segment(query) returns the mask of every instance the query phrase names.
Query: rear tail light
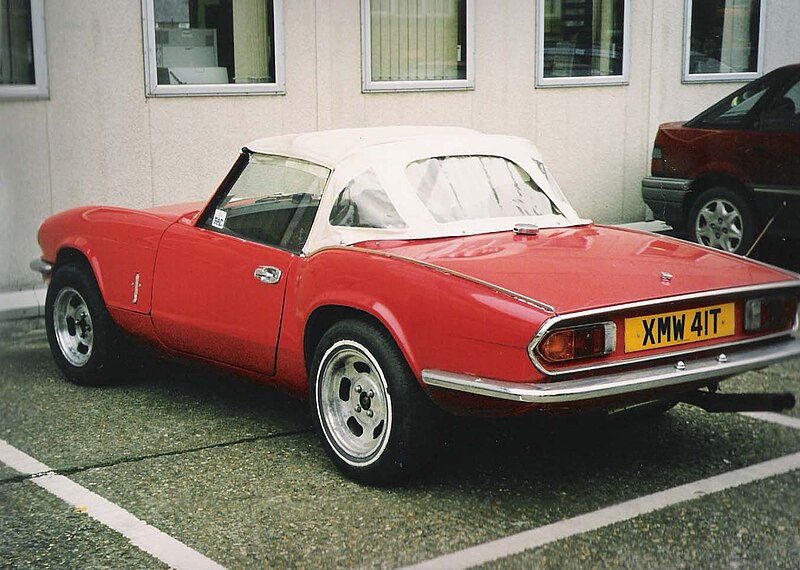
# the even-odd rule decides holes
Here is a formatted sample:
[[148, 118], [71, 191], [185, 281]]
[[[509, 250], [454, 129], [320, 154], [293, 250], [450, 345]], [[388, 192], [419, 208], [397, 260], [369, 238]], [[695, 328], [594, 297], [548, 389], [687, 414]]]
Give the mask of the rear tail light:
[[560, 362], [602, 356], [613, 352], [616, 347], [616, 325], [612, 322], [605, 322], [592, 325], [573, 327], [560, 329], [549, 332], [536, 347], [536, 351], [546, 360], [550, 362]]
[[663, 152], [661, 147], [657, 145], [654, 145], [653, 150], [652, 159], [655, 160], [663, 160]]
[[795, 297], [771, 297], [746, 300], [744, 311], [744, 323], [745, 331], [749, 333], [789, 329], [796, 324], [798, 301]]
[[665, 162], [662, 149], [659, 145], [654, 145], [653, 149], [651, 165], [651, 174], [655, 176], [657, 175], [664, 174], [665, 170]]

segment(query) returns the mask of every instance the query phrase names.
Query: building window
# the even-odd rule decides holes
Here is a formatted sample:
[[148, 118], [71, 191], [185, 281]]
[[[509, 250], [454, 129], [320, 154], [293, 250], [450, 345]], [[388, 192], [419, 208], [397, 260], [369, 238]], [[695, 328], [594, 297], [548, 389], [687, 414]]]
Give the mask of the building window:
[[0, 98], [46, 98], [48, 94], [48, 84], [47, 80], [44, 17], [43, 0], [0, 0]]
[[685, 16], [683, 80], [687, 82], [698, 81], [746, 81], [759, 76], [761, 71], [761, 44], [763, 36], [761, 12], [761, 0], [686, 0], [685, 9]]
[[629, 0], [537, 0], [537, 13], [538, 45], [536, 85], [540, 87], [556, 86], [626, 84], [628, 79], [629, 25]]
[[203, 95], [284, 93], [283, 56], [283, 0], [142, 0], [144, 30], [146, 90], [148, 96]]
[[430, 90], [441, 89], [468, 89], [474, 86], [472, 66], [473, 34], [473, 0], [362, 0], [362, 66], [364, 91]]

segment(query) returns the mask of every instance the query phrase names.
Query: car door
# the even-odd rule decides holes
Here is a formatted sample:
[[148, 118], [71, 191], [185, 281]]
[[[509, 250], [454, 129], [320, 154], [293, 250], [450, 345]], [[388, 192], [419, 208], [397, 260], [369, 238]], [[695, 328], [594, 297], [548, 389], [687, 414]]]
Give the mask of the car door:
[[770, 189], [774, 192], [784, 193], [788, 190], [796, 194], [800, 191], [800, 69], [784, 81], [774, 87], [774, 91], [758, 111], [758, 116], [744, 146], [745, 158], [753, 185], [757, 189]]
[[317, 211], [320, 196], [329, 172], [321, 166], [285, 157], [245, 154], [233, 171], [239, 170], [238, 174], [229, 177], [195, 223], [185, 221], [173, 224], [162, 237], [156, 260], [152, 306], [152, 319], [158, 337], [169, 349], [265, 374], [273, 374], [285, 292], [293, 264], [301, 250]]
[[796, 70], [787, 80], [776, 88], [775, 94], [766, 101], [744, 146], [744, 162], [751, 176], [751, 181], [764, 221], [773, 220], [772, 231], [784, 234], [797, 234], [796, 221], [800, 215], [800, 70]]

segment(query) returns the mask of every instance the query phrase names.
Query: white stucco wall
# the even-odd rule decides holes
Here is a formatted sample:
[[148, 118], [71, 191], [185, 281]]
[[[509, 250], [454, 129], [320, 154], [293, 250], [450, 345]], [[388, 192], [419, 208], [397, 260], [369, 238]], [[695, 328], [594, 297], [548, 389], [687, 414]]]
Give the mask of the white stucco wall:
[[[81, 204], [96, 203], [141, 207], [208, 197], [245, 143], [260, 136], [339, 127], [409, 124], [459, 125], [492, 132], [525, 136], [535, 141], [579, 214], [604, 222], [640, 220], [646, 215], [639, 185], [648, 168], [653, 136], [660, 121], [687, 119], [740, 85], [736, 83], [681, 84], [684, 0], [631, 0], [630, 84], [622, 86], [535, 89], [535, 3], [530, 0], [475, 1], [475, 89], [469, 91], [413, 93], [361, 93], [360, 7], [357, 0], [285, 0], [286, 95], [145, 98], [141, 9], [139, 1], [91, 2], [87, 0], [45, 1], [50, 98], [45, 101], [0, 101], [0, 206], [4, 215], [0, 230], [0, 290], [27, 287], [37, 282], [27, 263], [39, 254], [35, 236], [40, 221], [51, 213]], [[800, 42], [795, 41], [800, 24], [799, 0], [765, 0], [764, 72], [800, 59]]]

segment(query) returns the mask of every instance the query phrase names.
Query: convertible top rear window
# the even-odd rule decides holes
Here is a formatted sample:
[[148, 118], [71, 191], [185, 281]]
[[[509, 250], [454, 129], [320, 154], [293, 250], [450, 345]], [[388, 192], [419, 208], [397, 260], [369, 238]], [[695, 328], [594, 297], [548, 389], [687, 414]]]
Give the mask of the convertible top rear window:
[[494, 156], [446, 156], [425, 159], [410, 163], [405, 172], [416, 194], [437, 222], [443, 223], [467, 220], [562, 214], [526, 171], [508, 159]]

